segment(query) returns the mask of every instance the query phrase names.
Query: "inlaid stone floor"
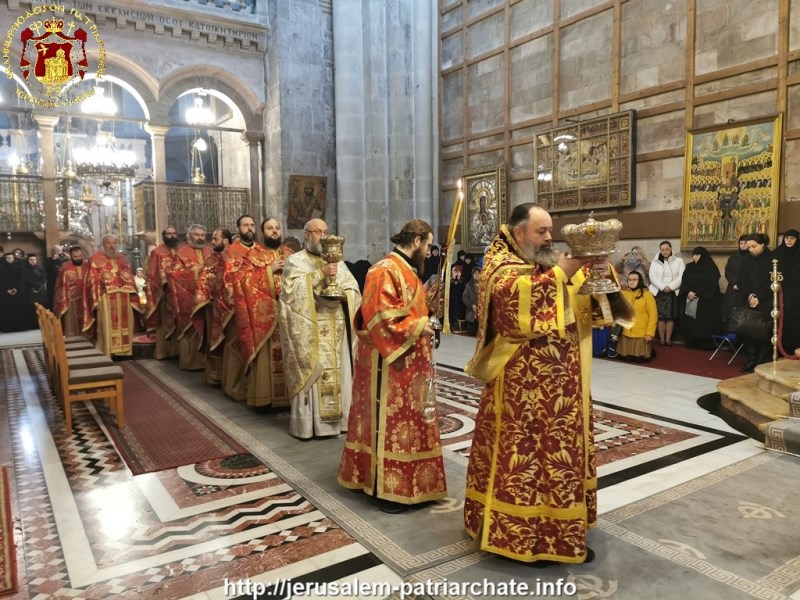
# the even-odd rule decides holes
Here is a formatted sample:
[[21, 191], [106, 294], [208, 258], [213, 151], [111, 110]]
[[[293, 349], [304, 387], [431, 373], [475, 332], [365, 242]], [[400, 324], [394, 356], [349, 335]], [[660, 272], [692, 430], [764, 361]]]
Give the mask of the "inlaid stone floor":
[[[21, 347], [38, 341], [38, 332], [0, 339], [11, 351], [1, 351], [5, 397], [0, 414], [0, 464], [14, 467], [13, 509], [17, 523], [20, 589], [15, 598], [234, 598], [245, 590], [225, 586], [225, 580], [272, 584], [284, 577], [299, 581], [371, 581], [397, 585], [419, 580], [422, 573], [448, 573], [478, 557], [460, 527], [464, 477], [481, 388], [460, 372], [472, 351], [472, 339], [446, 335], [437, 357], [441, 369], [437, 390], [451, 497], [424, 511], [413, 511], [399, 518], [378, 513], [358, 495], [341, 492], [329, 470], [337, 461], [343, 439], [300, 442], [287, 435], [285, 413], [257, 414], [202, 385], [200, 373], [180, 373], [175, 362], [143, 362], [153, 374], [188, 389], [197, 407], [216, 419], [254, 454], [246, 465], [212, 461], [133, 477], [110, 444], [93, 405], [74, 408], [76, 432], [65, 437], [61, 412], [43, 386], [41, 366], [36, 353]], [[715, 380], [596, 360], [593, 382], [602, 514], [762, 453], [762, 448], [696, 406], [697, 397], [715, 390]], [[530, 568], [512, 563], [507, 566], [513, 576], [531, 579]], [[591, 584], [577, 580], [580, 598], [592, 598]], [[426, 519], [434, 519], [440, 528], [428, 528]], [[613, 597], [631, 599], [620, 588]]]

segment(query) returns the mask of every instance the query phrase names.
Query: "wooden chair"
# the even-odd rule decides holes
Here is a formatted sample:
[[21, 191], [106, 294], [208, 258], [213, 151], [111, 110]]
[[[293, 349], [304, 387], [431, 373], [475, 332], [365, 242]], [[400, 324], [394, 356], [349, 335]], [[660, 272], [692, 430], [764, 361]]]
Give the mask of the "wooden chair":
[[[122, 368], [113, 364], [97, 367], [78, 368], [70, 365], [60, 321], [53, 315], [50, 319], [52, 327], [51, 343], [54, 349], [59, 395], [64, 411], [67, 434], [72, 435], [72, 426], [71, 403], [97, 399], [108, 399], [110, 411], [116, 416], [118, 428], [124, 428], [124, 403], [122, 382], [124, 374]], [[87, 357], [97, 359], [95, 355]]]

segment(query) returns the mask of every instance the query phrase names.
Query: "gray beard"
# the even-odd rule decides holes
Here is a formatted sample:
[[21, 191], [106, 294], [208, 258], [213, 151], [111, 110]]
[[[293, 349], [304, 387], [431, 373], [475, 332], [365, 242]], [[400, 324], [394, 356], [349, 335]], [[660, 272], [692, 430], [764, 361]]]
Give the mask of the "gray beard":
[[117, 251], [109, 251], [104, 249], [103, 252], [104, 255], [109, 258], [116, 258], [116, 257], [118, 253]]
[[532, 264], [537, 264], [548, 269], [551, 268], [557, 264], [559, 257], [559, 253], [554, 248], [550, 247], [550, 248], [531, 249], [521, 248], [521, 250], [525, 259]]
[[311, 253], [317, 255], [321, 255], [322, 251], [322, 247], [320, 242], [308, 242], [306, 249]]
[[205, 241], [191, 241], [190, 244], [192, 248], [197, 249], [202, 249], [206, 246]]

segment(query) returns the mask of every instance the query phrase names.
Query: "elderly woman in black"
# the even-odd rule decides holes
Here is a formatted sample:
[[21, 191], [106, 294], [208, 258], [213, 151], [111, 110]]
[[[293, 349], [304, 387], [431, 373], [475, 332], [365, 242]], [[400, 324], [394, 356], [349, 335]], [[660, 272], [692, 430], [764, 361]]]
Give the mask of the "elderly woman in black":
[[26, 262], [22, 270], [22, 278], [24, 290], [25, 306], [25, 319], [26, 329], [34, 329], [38, 328], [38, 323], [35, 306], [36, 302], [46, 307], [47, 297], [47, 274], [43, 266], [38, 263], [38, 256], [31, 254], [26, 257]]
[[782, 311], [782, 325], [781, 348], [786, 355], [793, 355], [800, 346], [800, 247], [797, 229], [790, 229], [785, 232], [781, 243], [774, 252], [774, 257], [778, 259], [778, 269], [784, 277], [781, 283]]
[[[700, 246], [693, 249], [692, 254], [692, 262], [687, 263], [682, 279], [680, 290], [679, 304], [682, 308], [681, 313], [681, 323], [686, 346], [690, 348], [711, 349], [715, 347], [711, 335], [719, 333], [721, 324], [721, 293], [719, 287], [720, 271], [706, 248]], [[687, 301], [691, 303], [697, 302], [695, 316], [691, 317], [686, 314]]]
[[[738, 290], [736, 301], [736, 306], [743, 306], [758, 310], [765, 316], [769, 317], [772, 307], [772, 292], [770, 288], [773, 252], [768, 248], [769, 238], [766, 234], [757, 233], [748, 235], [747, 246], [749, 254], [742, 263], [739, 279], [737, 284]], [[768, 337], [763, 339], [742, 338], [746, 345], [748, 359], [746, 364], [739, 370], [743, 372], [752, 372], [757, 365], [768, 361], [770, 357], [771, 345]]]

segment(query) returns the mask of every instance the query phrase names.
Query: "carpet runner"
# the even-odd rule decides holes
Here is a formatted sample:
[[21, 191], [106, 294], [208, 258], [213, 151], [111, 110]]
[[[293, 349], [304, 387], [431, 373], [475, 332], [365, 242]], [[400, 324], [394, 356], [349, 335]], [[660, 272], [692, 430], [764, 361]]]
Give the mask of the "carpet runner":
[[[709, 361], [713, 350], [706, 350], [692, 349], [680, 344], [676, 344], [672, 346], [661, 346], [655, 345], [656, 357], [645, 363], [628, 363], [633, 365], [717, 379], [722, 380], [737, 377], [741, 374], [739, 370], [746, 360], [744, 349], [730, 365], [726, 364], [731, 357], [731, 353], [727, 351], [720, 351], [714, 359]], [[604, 360], [623, 361], [618, 358], [603, 358]]]
[[114, 418], [104, 409], [98, 411], [120, 455], [134, 475], [151, 472], [248, 453], [247, 449], [240, 444], [182, 398], [179, 393], [152, 377], [135, 362], [120, 363], [125, 373], [124, 386], [126, 426], [122, 431], [116, 427]]
[[17, 580], [15, 552], [8, 477], [10, 472], [3, 466], [0, 470], [0, 596], [11, 594], [17, 590]]

